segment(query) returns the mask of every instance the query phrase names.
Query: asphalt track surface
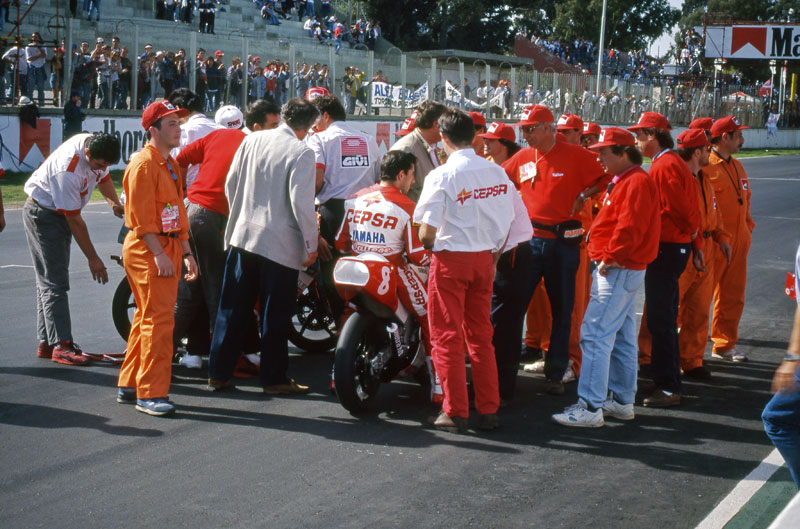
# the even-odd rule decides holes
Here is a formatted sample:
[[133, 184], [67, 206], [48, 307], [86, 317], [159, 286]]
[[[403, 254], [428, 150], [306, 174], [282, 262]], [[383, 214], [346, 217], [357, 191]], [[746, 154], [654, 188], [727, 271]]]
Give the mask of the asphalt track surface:
[[[769, 396], [769, 382], [788, 342], [794, 304], [781, 292], [800, 238], [799, 156], [744, 159], [753, 191], [752, 213], [757, 225], [750, 255], [746, 305], [739, 344], [752, 361], [739, 366], [708, 360], [715, 377], [712, 383], [685, 382], [683, 406], [663, 411], [636, 406], [636, 420], [628, 424], [609, 420], [603, 429], [570, 429], [550, 422], [550, 415], [575, 401], [575, 383], [563, 398], [544, 394], [542, 377], [520, 373], [519, 398], [501, 413], [502, 429], [490, 434], [451, 435], [421, 426], [432, 411], [418, 385], [395, 383], [382, 387], [375, 413], [357, 418], [348, 414], [327, 390], [332, 357], [292, 352], [290, 374], [313, 389], [307, 397], [265, 398], [253, 380], [240, 380], [235, 391], [214, 395], [204, 390], [206, 372], [174, 367], [171, 398], [179, 408], [175, 419], [157, 419], [115, 402], [117, 367], [100, 363], [87, 368], [67, 367], [36, 358], [34, 279], [18, 209], [6, 212], [8, 225], [0, 240], [0, 528], [215, 527], [399, 527], [694, 528], [772, 449], [760, 423], [760, 413]], [[109, 285], [92, 284], [84, 256], [73, 243], [70, 300], [76, 341], [87, 351], [118, 352], [125, 346], [112, 327], [110, 302], [123, 270], [109, 260]], [[104, 204], [91, 204], [84, 214], [101, 257], [120, 253], [116, 239], [119, 223]]]

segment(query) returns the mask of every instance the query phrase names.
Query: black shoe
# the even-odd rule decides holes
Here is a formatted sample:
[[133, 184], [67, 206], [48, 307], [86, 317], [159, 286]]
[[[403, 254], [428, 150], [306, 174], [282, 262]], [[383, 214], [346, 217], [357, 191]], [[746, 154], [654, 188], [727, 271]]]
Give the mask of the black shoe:
[[543, 358], [543, 353], [542, 349], [532, 347], [528, 346], [524, 346], [520, 360], [521, 363], [532, 363]]
[[547, 379], [545, 383], [545, 388], [544, 390], [547, 394], [560, 396], [565, 394], [565, 389], [564, 384], [562, 380], [554, 379]]
[[496, 429], [500, 426], [499, 420], [496, 414], [486, 414], [479, 416], [478, 426], [479, 430], [484, 431], [492, 431]]
[[712, 380], [712, 375], [710, 370], [703, 366], [698, 367], [684, 372], [684, 376], [698, 380], [708, 381]]

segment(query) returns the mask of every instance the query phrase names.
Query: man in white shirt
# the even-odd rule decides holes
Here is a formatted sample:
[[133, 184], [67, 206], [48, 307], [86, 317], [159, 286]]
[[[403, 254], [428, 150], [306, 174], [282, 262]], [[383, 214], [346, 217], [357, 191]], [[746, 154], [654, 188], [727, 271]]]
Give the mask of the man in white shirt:
[[31, 37], [32, 41], [26, 46], [26, 59], [28, 66], [28, 75], [27, 79], [28, 85], [28, 92], [31, 98], [35, 88], [38, 92], [38, 103], [40, 107], [44, 106], [45, 97], [44, 95], [46, 74], [45, 69], [45, 65], [47, 54], [42, 38], [38, 32], [33, 32]]
[[439, 119], [438, 125], [445, 148], [449, 155], [447, 162], [427, 175], [413, 220], [421, 224], [419, 234], [424, 247], [433, 250], [428, 285], [428, 313], [434, 363], [444, 391], [443, 410], [433, 422], [435, 428], [458, 433], [466, 433], [469, 410], [463, 345], [465, 341], [470, 355], [476, 408], [479, 414], [478, 429], [489, 431], [499, 426], [496, 414], [499, 404], [498, 381], [492, 339], [493, 331], [490, 319], [490, 308], [494, 267], [501, 254], [507, 239], [514, 214], [513, 185], [500, 167], [478, 156], [471, 147], [474, 131], [472, 118], [460, 109], [448, 108]]
[[380, 180], [380, 153], [375, 139], [365, 133], [351, 128], [345, 123], [346, 115], [343, 105], [336, 96], [328, 94], [315, 98], [312, 103], [321, 113], [314, 127], [316, 133], [307, 140], [308, 146], [314, 151], [316, 167], [316, 202], [319, 206], [320, 224], [320, 234], [332, 246], [344, 215], [344, 201], [359, 190], [374, 184]]
[[[171, 152], [172, 157], [176, 157], [184, 147], [193, 142], [222, 127], [213, 120], [208, 118], [203, 112], [204, 100], [187, 88], [182, 88], [172, 91], [168, 99], [170, 103], [178, 108], [184, 108], [190, 111], [189, 115], [181, 126], [180, 146]], [[190, 186], [199, 171], [199, 165], [189, 165], [186, 176], [186, 189]]]
[[[13, 88], [16, 87], [21, 95], [29, 96], [28, 85], [28, 65], [26, 52], [22, 47], [21, 43], [17, 42], [17, 44], [5, 52], [1, 59], [12, 66], [11, 75], [11, 81], [8, 86], [10, 90], [6, 99], [12, 100], [16, 100], [16, 95]], [[18, 82], [15, 86], [14, 78], [18, 73]]]
[[23, 186], [28, 198], [23, 209], [23, 224], [33, 263], [36, 278], [37, 330], [39, 341], [37, 355], [61, 364], [83, 366], [89, 364], [89, 359], [73, 341], [68, 300], [70, 244], [73, 237], [87, 258], [92, 278], [104, 285], [108, 280], [106, 268], [96, 252], [81, 214], [96, 186], [106, 199], [117, 217], [123, 217], [123, 210], [108, 172], [108, 167], [120, 160], [120, 140], [112, 134], [76, 134], [55, 150], [31, 176]]

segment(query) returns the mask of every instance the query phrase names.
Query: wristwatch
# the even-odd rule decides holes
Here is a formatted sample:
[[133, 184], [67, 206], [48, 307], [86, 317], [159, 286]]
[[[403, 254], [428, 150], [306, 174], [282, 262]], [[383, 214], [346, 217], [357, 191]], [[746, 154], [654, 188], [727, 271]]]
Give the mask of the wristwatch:
[[193, 256], [193, 252], [189, 251], [191, 252], [187, 252], [182, 255], [182, 259], [183, 257], [184, 259], [190, 256]]
[[784, 361], [793, 362], [795, 362], [800, 361], [800, 354], [791, 353], [787, 352], [786, 356], [784, 357]]

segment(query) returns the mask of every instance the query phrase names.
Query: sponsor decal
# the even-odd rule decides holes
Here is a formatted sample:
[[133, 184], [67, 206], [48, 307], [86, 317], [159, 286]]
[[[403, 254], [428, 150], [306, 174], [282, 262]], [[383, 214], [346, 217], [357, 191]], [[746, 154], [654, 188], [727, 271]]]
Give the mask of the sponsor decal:
[[364, 167], [368, 167], [370, 164], [368, 144], [365, 139], [361, 137], [346, 137], [341, 140], [341, 164], [343, 168]]
[[373, 213], [369, 211], [359, 210], [348, 210], [346, 217], [347, 222], [355, 224], [368, 224], [385, 230], [396, 228], [399, 222], [398, 218], [390, 215], [386, 215], [382, 213]]
[[472, 193], [470, 190], [469, 192], [462, 188], [461, 192], [457, 194], [457, 200], [463, 205], [465, 201], [472, 197]]
[[362, 231], [358, 230], [353, 230], [351, 233], [351, 240], [356, 242], [369, 243], [385, 244], [386, 240], [384, 234], [379, 232]]

